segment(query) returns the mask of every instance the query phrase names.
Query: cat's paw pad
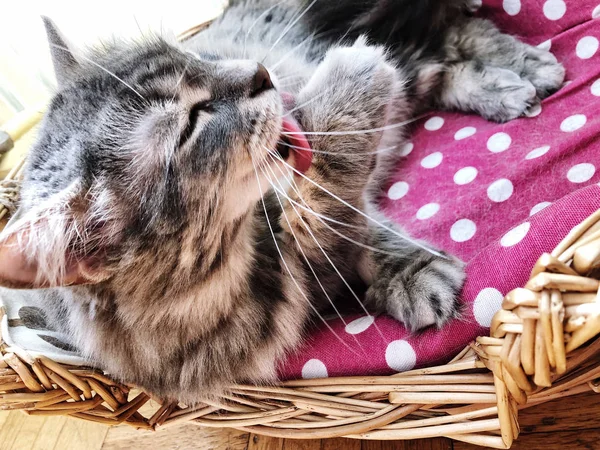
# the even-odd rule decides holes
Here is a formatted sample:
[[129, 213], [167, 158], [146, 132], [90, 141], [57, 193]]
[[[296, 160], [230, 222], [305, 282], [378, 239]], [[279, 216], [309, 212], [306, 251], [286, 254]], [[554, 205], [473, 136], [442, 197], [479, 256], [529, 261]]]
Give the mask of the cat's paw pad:
[[482, 96], [479, 103], [480, 113], [484, 118], [498, 122], [505, 122], [519, 117], [523, 115], [534, 105], [538, 102], [536, 88], [529, 80], [523, 79], [513, 72], [506, 69], [494, 68], [488, 70], [486, 76], [488, 79], [485, 81]]
[[555, 56], [548, 51], [534, 47], [529, 47], [526, 51], [523, 71], [520, 75], [531, 82], [536, 87], [537, 96], [542, 99], [557, 91], [563, 84], [565, 77], [565, 70], [562, 64], [560, 64]]
[[[459, 296], [465, 277], [463, 263], [451, 257], [443, 258], [424, 253], [395, 275], [389, 279], [385, 293], [387, 313], [403, 323], [411, 330], [416, 331], [434, 325], [439, 328], [452, 318], [459, 316]], [[369, 291], [367, 295], [377, 295]]]

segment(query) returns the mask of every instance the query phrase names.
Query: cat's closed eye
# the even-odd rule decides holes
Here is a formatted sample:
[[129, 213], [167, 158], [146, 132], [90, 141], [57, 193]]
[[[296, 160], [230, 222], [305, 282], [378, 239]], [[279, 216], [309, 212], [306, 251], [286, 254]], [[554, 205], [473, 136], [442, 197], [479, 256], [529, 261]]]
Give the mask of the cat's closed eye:
[[180, 145], [183, 145], [191, 136], [193, 132], [196, 127], [199, 116], [203, 113], [210, 113], [214, 111], [213, 105], [210, 100], [195, 103], [190, 110], [189, 115], [188, 122], [184, 130], [181, 135], [180, 141]]

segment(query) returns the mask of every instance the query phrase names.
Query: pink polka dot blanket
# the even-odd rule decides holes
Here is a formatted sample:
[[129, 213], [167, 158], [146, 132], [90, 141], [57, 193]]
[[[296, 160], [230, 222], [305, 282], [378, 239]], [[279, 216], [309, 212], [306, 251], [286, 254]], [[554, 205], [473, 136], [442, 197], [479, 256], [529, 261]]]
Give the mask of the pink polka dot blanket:
[[477, 15], [492, 19], [503, 31], [518, 36], [527, 43], [551, 50], [567, 69], [567, 83], [561, 90], [547, 99], [528, 116], [500, 125], [475, 116], [458, 113], [435, 113], [417, 123], [410, 142], [402, 150], [404, 155], [387, 187], [387, 197], [383, 203], [384, 210], [413, 236], [424, 239], [467, 262], [467, 280], [462, 292], [463, 316], [440, 330], [432, 329], [414, 335], [390, 317], [355, 316], [330, 321], [329, 325], [344, 342], [340, 342], [325, 326], [313, 333], [304, 346], [283, 364], [280, 371], [283, 378], [384, 374], [446, 362], [478, 335], [487, 335], [493, 314], [499, 309], [504, 295], [527, 281], [532, 267], [541, 254], [552, 250], [571, 228], [600, 207], [600, 174], [596, 171], [600, 161], [600, 0], [485, 0]]

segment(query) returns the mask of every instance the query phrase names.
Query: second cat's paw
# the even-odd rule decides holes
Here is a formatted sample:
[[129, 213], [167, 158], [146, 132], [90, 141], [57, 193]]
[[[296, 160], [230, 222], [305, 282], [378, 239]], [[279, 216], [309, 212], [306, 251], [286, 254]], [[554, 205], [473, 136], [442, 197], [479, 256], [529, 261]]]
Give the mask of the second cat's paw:
[[[315, 130], [358, 130], [378, 128], [385, 125], [389, 108], [393, 102], [399, 75], [396, 70], [388, 61], [383, 47], [367, 45], [365, 39], [358, 39], [355, 45], [350, 47], [337, 47], [328, 51], [326, 57], [319, 65], [308, 83], [298, 95], [298, 102], [306, 105], [302, 110], [314, 123]], [[306, 121], [305, 125], [309, 130], [313, 125]], [[373, 134], [371, 139], [378, 139], [377, 135]]]
[[531, 82], [536, 89], [537, 95], [541, 100], [558, 90], [563, 84], [565, 77], [565, 70], [562, 64], [560, 64], [555, 56], [548, 51], [535, 47], [528, 47], [525, 53], [525, 58], [523, 70], [520, 75]]
[[519, 117], [523, 115], [534, 105], [539, 101], [537, 97], [535, 86], [528, 80], [507, 69], [488, 67], [482, 73], [481, 89], [477, 93], [477, 100], [476, 107], [478, 111], [484, 118], [498, 122], [505, 122]]
[[415, 331], [434, 325], [439, 328], [452, 318], [459, 316], [459, 295], [465, 278], [464, 269], [464, 264], [460, 261], [451, 257], [438, 257], [423, 251], [407, 265], [395, 273], [382, 271], [379, 276], [386, 272], [390, 275], [385, 279], [380, 279], [370, 287], [367, 293], [368, 298], [379, 298], [379, 305], [384, 298], [386, 312], [406, 325], [410, 330]]

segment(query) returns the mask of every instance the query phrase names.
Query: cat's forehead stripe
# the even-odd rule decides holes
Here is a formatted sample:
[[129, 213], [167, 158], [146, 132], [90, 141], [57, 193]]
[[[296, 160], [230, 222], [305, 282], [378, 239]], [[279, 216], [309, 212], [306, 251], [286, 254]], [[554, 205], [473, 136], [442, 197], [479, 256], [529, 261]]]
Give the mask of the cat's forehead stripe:
[[178, 70], [174, 68], [172, 64], [166, 64], [143, 72], [139, 74], [135, 77], [135, 82], [139, 85], [144, 85], [149, 84], [157, 80], [161, 80], [165, 78], [180, 77], [184, 69]]

